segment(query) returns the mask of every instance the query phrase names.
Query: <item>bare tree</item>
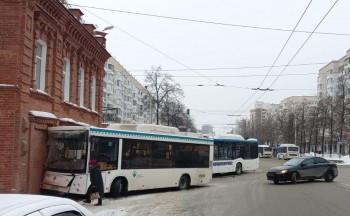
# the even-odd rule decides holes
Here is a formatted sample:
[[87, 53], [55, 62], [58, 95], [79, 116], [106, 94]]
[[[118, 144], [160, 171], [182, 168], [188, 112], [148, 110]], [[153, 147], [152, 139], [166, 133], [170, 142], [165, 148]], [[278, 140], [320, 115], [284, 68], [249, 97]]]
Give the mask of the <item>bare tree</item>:
[[159, 66], [157, 67], [152, 67], [150, 71], [146, 71], [146, 77], [145, 81], [148, 89], [152, 97], [153, 97], [156, 111], [156, 122], [157, 126], [160, 122], [159, 123], [161, 112], [165, 110], [163, 109], [166, 107], [166, 103], [169, 98], [174, 98], [179, 99], [183, 97], [183, 91], [179, 84], [174, 81], [171, 75], [161, 72], [161, 67]]

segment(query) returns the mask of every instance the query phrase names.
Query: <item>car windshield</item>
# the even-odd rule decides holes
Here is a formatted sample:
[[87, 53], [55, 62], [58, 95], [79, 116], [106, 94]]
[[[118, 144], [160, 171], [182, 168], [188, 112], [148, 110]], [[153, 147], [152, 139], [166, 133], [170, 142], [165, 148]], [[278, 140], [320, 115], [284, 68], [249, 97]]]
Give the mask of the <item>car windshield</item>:
[[300, 163], [305, 159], [303, 158], [294, 158], [290, 160], [283, 164], [285, 166], [295, 166], [300, 165]]

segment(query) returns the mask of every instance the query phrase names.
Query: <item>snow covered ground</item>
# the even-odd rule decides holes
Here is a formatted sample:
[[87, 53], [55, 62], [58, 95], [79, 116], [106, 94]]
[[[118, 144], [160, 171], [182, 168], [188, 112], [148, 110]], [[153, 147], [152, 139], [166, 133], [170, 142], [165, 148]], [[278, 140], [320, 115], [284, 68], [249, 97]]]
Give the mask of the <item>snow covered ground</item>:
[[[184, 196], [189, 196], [188, 192], [181, 192], [183, 193], [175, 192], [170, 190], [160, 193], [142, 193], [124, 198], [113, 199], [108, 197], [104, 198], [103, 202], [103, 206], [93, 206], [98, 201], [94, 200], [92, 204], [86, 204], [81, 201], [79, 203], [88, 209], [92, 212], [97, 216], [128, 216], [149, 215], [158, 216], [169, 215], [173, 207], [181, 205]], [[331, 158], [330, 155], [325, 154], [323, 158], [333, 161], [337, 161], [337, 165], [340, 166], [346, 165], [350, 166], [350, 159], [349, 155], [339, 157], [339, 154], [333, 154]], [[301, 156], [315, 156], [312, 152], [311, 154], [304, 154]], [[317, 156], [322, 157], [321, 153], [316, 155]], [[170, 212], [164, 212], [166, 208]]]
[[[324, 154], [323, 158], [324, 158], [331, 161], [335, 162], [336, 160], [337, 165], [350, 165], [350, 159], [349, 155], [344, 155], [332, 154], [332, 158], [329, 154]], [[301, 155], [305, 156], [315, 156], [315, 154], [313, 153], [308, 153], [304, 154]], [[322, 154], [316, 154], [317, 157], [322, 157]]]

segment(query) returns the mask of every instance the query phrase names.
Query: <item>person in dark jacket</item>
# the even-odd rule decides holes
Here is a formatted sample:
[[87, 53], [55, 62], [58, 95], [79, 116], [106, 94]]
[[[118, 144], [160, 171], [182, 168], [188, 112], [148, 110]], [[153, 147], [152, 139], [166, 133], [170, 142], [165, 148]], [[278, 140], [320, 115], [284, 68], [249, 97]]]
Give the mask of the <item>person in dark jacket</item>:
[[91, 183], [87, 191], [85, 203], [91, 203], [91, 200], [90, 195], [93, 193], [98, 192], [99, 194], [98, 203], [94, 205], [97, 206], [103, 205], [102, 204], [102, 198], [104, 195], [104, 189], [102, 175], [100, 170], [100, 166], [97, 162], [96, 160], [91, 160], [89, 161], [90, 177], [90, 181]]

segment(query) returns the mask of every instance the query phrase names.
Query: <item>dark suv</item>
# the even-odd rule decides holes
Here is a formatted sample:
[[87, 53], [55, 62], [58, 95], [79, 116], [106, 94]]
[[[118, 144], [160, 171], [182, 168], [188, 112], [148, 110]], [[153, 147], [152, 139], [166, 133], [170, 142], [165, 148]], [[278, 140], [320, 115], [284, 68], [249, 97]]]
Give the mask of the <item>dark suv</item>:
[[267, 180], [270, 180], [277, 184], [281, 181], [291, 181], [292, 183], [296, 183], [301, 180], [307, 180], [312, 181], [315, 179], [323, 179], [327, 182], [332, 182], [338, 174], [337, 165], [332, 163], [325, 159], [320, 157], [298, 157], [292, 159], [285, 163], [280, 166], [274, 167], [268, 170], [267, 174]]

